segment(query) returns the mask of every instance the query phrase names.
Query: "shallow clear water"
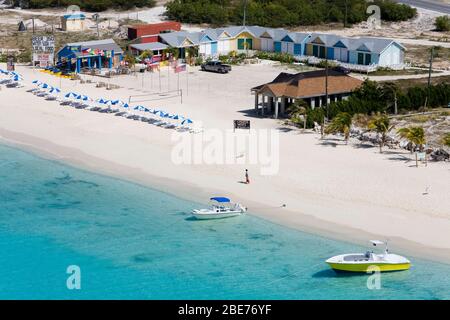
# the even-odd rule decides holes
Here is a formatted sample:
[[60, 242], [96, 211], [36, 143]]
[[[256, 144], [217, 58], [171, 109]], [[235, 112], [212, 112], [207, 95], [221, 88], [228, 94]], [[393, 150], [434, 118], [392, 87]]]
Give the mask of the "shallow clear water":
[[[363, 249], [347, 243], [335, 241], [282, 227], [249, 215], [233, 219], [217, 221], [195, 221], [189, 219], [189, 212], [198, 205], [161, 192], [123, 181], [79, 170], [53, 161], [49, 161], [19, 150], [0, 145], [0, 299], [79, 299], [83, 298], [104, 299], [346, 299], [450, 299], [450, 266], [433, 262], [412, 258], [414, 266], [408, 271], [381, 275], [381, 290], [369, 290], [366, 285], [367, 275], [351, 276], [334, 274], [323, 261], [333, 255]], [[66, 267], [77, 264], [81, 269], [81, 290], [69, 290], [66, 286]]]

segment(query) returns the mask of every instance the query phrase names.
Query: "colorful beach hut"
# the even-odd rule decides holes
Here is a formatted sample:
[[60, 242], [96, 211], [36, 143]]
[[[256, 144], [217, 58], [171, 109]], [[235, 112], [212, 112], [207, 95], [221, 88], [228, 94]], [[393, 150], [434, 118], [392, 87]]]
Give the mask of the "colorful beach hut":
[[117, 45], [113, 39], [107, 39], [103, 40], [99, 40], [83, 42], [71, 43], [67, 44], [57, 52], [58, 62], [61, 68], [65, 68], [79, 73], [82, 68], [95, 69], [110, 68], [117, 67], [123, 59], [123, 50]]

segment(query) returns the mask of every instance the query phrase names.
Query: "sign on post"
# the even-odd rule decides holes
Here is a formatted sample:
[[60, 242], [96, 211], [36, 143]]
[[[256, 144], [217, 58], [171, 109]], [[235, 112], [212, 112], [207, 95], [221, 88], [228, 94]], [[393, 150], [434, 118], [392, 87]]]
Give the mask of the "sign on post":
[[15, 71], [14, 57], [12, 56], [8, 56], [7, 59], [7, 71]]
[[33, 66], [37, 65], [41, 67], [46, 67], [50, 65], [53, 65], [55, 48], [55, 38], [53, 35], [45, 36], [41, 36], [37, 35], [32, 37], [32, 44], [33, 62]]
[[237, 129], [246, 129], [250, 130], [250, 120], [234, 120], [234, 132]]

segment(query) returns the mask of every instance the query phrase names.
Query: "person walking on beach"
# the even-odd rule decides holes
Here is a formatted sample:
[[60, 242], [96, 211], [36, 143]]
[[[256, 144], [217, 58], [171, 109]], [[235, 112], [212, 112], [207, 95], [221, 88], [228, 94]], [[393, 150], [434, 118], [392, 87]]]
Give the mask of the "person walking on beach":
[[246, 184], [250, 184], [250, 182], [248, 172], [248, 168], [247, 170], [246, 168], [245, 173]]

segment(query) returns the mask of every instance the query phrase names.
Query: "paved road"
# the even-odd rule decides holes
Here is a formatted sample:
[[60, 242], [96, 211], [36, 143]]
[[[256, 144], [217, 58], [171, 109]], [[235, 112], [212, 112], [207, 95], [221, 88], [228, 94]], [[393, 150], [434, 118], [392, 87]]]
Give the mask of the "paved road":
[[448, 14], [450, 14], [450, 1], [446, 0], [437, 1], [435, 0], [394, 0], [397, 2], [404, 3], [412, 6], [443, 13]]

